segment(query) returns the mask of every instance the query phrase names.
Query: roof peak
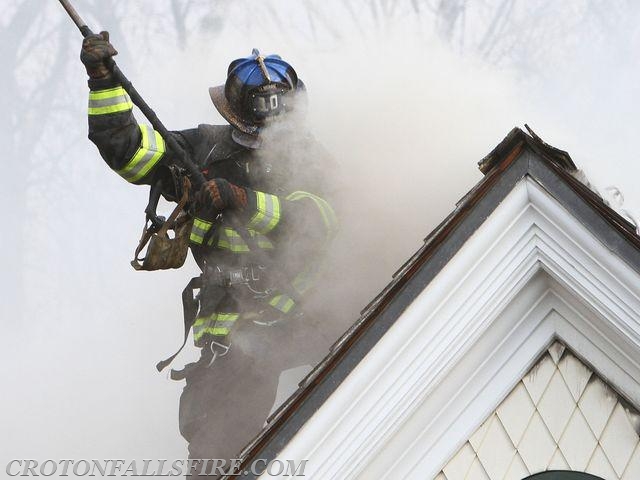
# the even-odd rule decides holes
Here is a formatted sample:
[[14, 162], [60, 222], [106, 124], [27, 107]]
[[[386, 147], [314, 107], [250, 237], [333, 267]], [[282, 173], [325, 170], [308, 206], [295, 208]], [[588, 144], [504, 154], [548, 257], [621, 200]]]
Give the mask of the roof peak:
[[514, 127], [504, 139], [487, 155], [478, 163], [479, 168], [483, 174], [487, 174], [492, 168], [505, 158], [520, 144], [527, 144], [534, 151], [539, 154], [542, 158], [555, 164], [561, 168], [569, 172], [574, 172], [578, 170], [569, 154], [565, 151], [552, 146], [543, 140], [525, 123], [528, 133], [518, 127]]

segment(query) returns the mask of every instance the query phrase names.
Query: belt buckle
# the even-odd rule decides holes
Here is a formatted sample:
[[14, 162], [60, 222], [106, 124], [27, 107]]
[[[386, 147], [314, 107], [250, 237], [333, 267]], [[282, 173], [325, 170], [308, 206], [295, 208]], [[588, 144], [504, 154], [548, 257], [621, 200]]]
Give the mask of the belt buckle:
[[218, 279], [218, 283], [222, 286], [232, 286], [242, 284], [249, 286], [251, 291], [254, 292], [256, 291], [250, 287], [251, 284], [259, 281], [262, 277], [262, 271], [264, 271], [266, 267], [259, 265], [255, 266], [251, 264], [250, 266], [232, 269], [224, 269], [218, 266], [215, 267], [216, 276]]

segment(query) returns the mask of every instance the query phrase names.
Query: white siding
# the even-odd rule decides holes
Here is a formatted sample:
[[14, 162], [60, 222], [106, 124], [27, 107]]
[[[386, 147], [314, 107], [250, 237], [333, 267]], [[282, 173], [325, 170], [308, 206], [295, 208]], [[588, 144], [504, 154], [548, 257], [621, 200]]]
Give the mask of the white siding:
[[596, 374], [560, 343], [556, 342], [516, 386], [509, 395], [459, 450], [438, 475], [438, 480], [520, 480], [531, 474], [546, 470], [572, 470], [590, 473], [608, 480], [636, 480], [640, 478], [640, 414], [614, 391]]

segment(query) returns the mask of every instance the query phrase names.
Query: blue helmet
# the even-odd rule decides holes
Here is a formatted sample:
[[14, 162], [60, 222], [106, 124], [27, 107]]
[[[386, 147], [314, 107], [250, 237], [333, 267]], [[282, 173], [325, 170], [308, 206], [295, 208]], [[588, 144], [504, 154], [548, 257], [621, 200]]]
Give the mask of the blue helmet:
[[299, 98], [298, 93], [305, 91], [304, 84], [298, 77], [294, 69], [278, 55], [261, 56], [257, 49], [253, 49], [251, 56], [234, 60], [229, 66], [225, 86], [210, 87], [209, 92], [212, 100], [216, 108], [228, 122], [242, 132], [251, 135], [257, 135], [267, 119], [271, 118], [293, 109], [295, 100]]

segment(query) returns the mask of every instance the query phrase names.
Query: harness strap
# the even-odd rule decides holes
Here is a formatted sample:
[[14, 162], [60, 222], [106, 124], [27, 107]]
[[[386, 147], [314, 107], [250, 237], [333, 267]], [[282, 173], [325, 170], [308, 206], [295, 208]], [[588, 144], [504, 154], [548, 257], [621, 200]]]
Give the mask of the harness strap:
[[193, 296], [193, 291], [197, 289], [201, 289], [203, 285], [202, 276], [198, 276], [191, 279], [185, 288], [182, 293], [184, 327], [184, 335], [183, 342], [179, 349], [172, 355], [168, 358], [159, 362], [156, 366], [157, 370], [161, 371], [169, 365], [182, 350], [186, 344], [189, 332], [195, 320], [198, 310], [199, 303], [198, 299]]

